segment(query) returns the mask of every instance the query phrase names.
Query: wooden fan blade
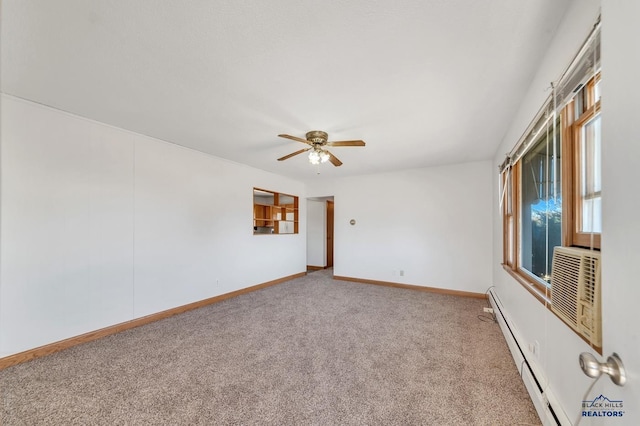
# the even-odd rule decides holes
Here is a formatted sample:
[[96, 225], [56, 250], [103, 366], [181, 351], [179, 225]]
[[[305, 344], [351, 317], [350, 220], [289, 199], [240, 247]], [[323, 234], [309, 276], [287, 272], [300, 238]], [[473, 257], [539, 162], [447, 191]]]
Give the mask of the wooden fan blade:
[[311, 149], [312, 148], [305, 148], [307, 149], [302, 149], [298, 151], [292, 153], [278, 159], [277, 161], [283, 161], [287, 159], [302, 153], [307, 151]]
[[338, 167], [342, 165], [343, 163], [336, 157], [331, 153], [329, 151], [325, 151], [329, 154], [329, 160], [334, 166]]
[[326, 146], [333, 146], [337, 147], [342, 146], [365, 146], [365, 142], [361, 140], [352, 140], [350, 141], [343, 141], [331, 142], [327, 142]]
[[285, 134], [280, 134], [277, 136], [304, 143], [309, 145], [313, 145], [310, 142], [304, 139], [297, 137]]

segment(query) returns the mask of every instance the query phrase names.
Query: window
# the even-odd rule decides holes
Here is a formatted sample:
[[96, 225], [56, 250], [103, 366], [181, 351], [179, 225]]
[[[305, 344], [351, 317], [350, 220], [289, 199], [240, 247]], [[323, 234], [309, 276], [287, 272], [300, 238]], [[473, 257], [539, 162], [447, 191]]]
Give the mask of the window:
[[601, 161], [600, 156], [601, 146], [600, 115], [598, 114], [580, 127], [579, 144], [580, 158], [578, 174], [579, 180], [580, 220], [577, 225], [577, 231], [581, 233], [601, 233], [601, 178], [600, 173]]
[[600, 30], [596, 28], [570, 66], [553, 88], [553, 94], [545, 104], [501, 168], [501, 196], [503, 220], [503, 266], [542, 301], [548, 300], [554, 246], [573, 246], [599, 250], [602, 230], [601, 125], [600, 87], [601, 79], [598, 69], [600, 57]]
[[566, 106], [563, 115], [567, 123], [565, 148], [575, 159], [566, 169], [568, 177], [567, 188], [573, 195], [572, 204], [567, 207], [571, 225], [566, 244], [590, 248], [600, 248], [600, 237], [602, 230], [601, 158], [600, 75], [598, 74], [579, 90], [573, 101]]
[[[500, 168], [500, 199], [503, 218], [503, 266], [513, 277], [595, 349], [601, 353], [601, 342], [595, 330], [601, 330], [600, 301], [600, 268], [599, 255], [602, 225], [601, 124], [600, 87], [601, 77], [598, 71], [600, 56], [599, 23], [598, 23], [574, 60], [556, 84], [552, 84], [553, 92]], [[599, 259], [591, 272], [584, 272], [582, 264], [574, 259]], [[553, 268], [554, 251], [559, 246], [566, 257]], [[583, 312], [575, 317], [561, 317], [559, 311], [572, 313]], [[568, 273], [556, 275], [551, 276], [563, 269]], [[565, 255], [570, 252], [575, 254], [572, 258]], [[562, 294], [562, 288], [571, 290]]]
[[549, 124], [547, 128], [523, 157], [521, 161], [520, 171], [520, 265], [525, 271], [538, 279], [536, 284], [547, 286], [550, 281], [551, 265], [554, 247], [562, 244], [562, 206], [560, 178], [560, 136]]
[[501, 183], [502, 187], [501, 192], [501, 198], [503, 202], [503, 264], [511, 268], [515, 267], [514, 225], [515, 223], [514, 214], [516, 214], [513, 196], [513, 184], [512, 171], [510, 167], [501, 175]]
[[543, 109], [527, 133], [527, 137], [515, 155], [516, 161], [509, 161], [501, 167], [503, 171], [501, 179], [503, 209], [503, 265], [541, 300], [548, 299], [554, 246], [577, 246], [599, 250], [602, 224], [601, 153], [601, 121], [599, 91], [600, 75], [598, 74], [585, 83], [565, 105], [556, 119], [550, 104]]

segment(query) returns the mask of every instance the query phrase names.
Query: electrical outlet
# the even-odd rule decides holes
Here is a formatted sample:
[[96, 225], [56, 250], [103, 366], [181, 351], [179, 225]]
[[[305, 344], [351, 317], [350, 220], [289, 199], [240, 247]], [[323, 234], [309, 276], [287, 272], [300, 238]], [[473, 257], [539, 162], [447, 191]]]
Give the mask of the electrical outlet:
[[494, 312], [493, 308], [485, 307], [483, 309], [484, 312], [493, 314]]
[[540, 357], [540, 343], [537, 341], [532, 342], [534, 343], [529, 343], [528, 347], [530, 352], [537, 358], [539, 359]]
[[400, 270], [399, 273], [400, 276], [404, 276], [404, 270]]

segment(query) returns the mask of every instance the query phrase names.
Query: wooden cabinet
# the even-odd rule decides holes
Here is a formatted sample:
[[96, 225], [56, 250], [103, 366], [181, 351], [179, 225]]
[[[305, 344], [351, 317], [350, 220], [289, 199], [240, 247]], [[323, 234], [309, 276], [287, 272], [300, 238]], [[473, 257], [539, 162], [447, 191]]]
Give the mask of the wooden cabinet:
[[258, 188], [254, 188], [253, 193], [253, 230], [254, 234], [298, 234], [299, 204], [298, 197], [292, 195], [274, 192]]
[[273, 206], [254, 203], [254, 226], [267, 227], [273, 227], [274, 225]]

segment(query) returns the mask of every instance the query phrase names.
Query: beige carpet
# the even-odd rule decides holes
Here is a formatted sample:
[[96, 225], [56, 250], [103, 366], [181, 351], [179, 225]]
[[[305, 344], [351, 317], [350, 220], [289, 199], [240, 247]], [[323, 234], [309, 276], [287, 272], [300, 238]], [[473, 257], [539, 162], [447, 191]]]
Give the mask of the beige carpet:
[[332, 280], [328, 271], [318, 271], [305, 277], [245, 295], [0, 371], [0, 425], [371, 425], [499, 425], [540, 424], [497, 324], [478, 320], [486, 301]]

